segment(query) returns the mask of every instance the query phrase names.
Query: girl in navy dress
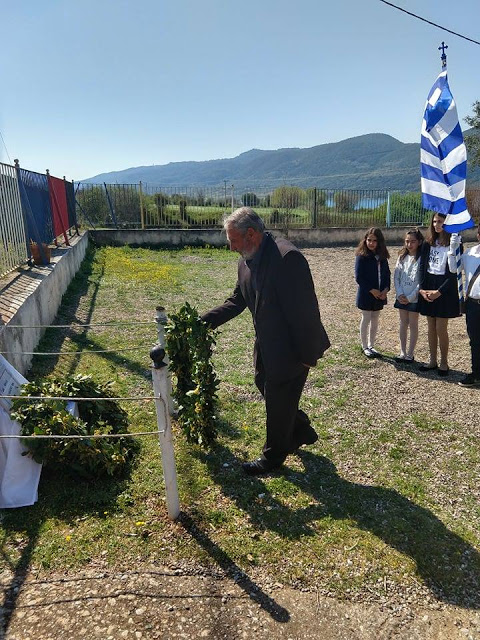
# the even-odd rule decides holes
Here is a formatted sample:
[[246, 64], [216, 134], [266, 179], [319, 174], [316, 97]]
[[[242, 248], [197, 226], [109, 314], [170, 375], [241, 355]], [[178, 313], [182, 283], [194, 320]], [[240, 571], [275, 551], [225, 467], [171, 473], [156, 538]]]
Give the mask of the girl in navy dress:
[[382, 231], [378, 228], [372, 227], [366, 233], [364, 237], [360, 242], [356, 250], [355, 277], [358, 287], [356, 305], [362, 312], [362, 317], [360, 325], [360, 336], [362, 349], [365, 356], [369, 358], [380, 357], [380, 353], [374, 348], [378, 327], [380, 313], [387, 301], [387, 294], [390, 288], [391, 275], [388, 263], [389, 254], [387, 249]]

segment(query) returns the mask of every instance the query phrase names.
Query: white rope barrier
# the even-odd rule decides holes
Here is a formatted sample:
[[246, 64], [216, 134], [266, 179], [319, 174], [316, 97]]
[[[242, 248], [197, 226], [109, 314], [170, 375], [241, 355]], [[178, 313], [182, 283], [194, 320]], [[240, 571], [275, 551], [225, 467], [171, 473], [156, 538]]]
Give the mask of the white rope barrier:
[[[164, 355], [164, 325], [168, 322], [164, 307], [157, 307], [156, 323], [159, 343], [162, 353], [158, 360], [151, 354], [154, 364], [152, 371], [154, 396], [117, 397], [84, 397], [62, 396], [0, 395], [0, 400], [25, 400], [34, 402], [53, 401], [73, 402], [128, 401], [155, 401], [157, 420], [157, 430], [141, 432], [80, 435], [76, 434], [63, 435], [59, 434], [34, 434], [30, 435], [12, 434], [0, 435], [0, 441], [9, 439], [24, 440], [89, 440], [111, 438], [126, 438], [158, 435], [161, 450], [168, 515], [173, 520], [179, 517], [180, 510], [170, 417], [166, 399], [170, 397], [171, 389], [168, 377], [168, 369], [163, 361]], [[129, 322], [114, 322], [59, 325], [2, 325], [1, 328], [22, 329], [79, 329], [98, 326], [107, 327], [139, 325], [153, 325], [152, 321], [133, 321]], [[144, 346], [117, 349], [91, 350], [64, 352], [0, 352], [1, 355], [55, 356], [78, 356], [92, 353], [117, 353], [142, 350]], [[4, 390], [17, 388], [3, 386]]]
[[0, 439], [56, 439], [60, 440], [65, 439], [77, 439], [88, 440], [92, 439], [115, 438], [130, 437], [143, 436], [158, 435], [166, 432], [158, 430], [159, 431], [147, 432], [121, 433], [122, 434], [103, 434], [81, 435], [58, 435], [54, 434], [48, 435], [43, 435], [39, 434], [35, 435], [0, 435]]
[[1, 326], [4, 328], [26, 329], [53, 328], [53, 329], [60, 328], [79, 328], [101, 326], [115, 326], [146, 325], [154, 325], [156, 321], [130, 321], [126, 322], [117, 322], [95, 323], [89, 323], [83, 324], [77, 323], [73, 323], [66, 325], [15, 325], [7, 324]]
[[142, 346], [126, 348], [119, 349], [101, 350], [87, 350], [83, 351], [61, 352], [29, 352], [7, 351], [0, 351], [0, 355], [13, 355], [54, 356], [52, 355], [64, 356], [83, 355], [91, 353], [116, 353], [140, 350], [142, 350], [146, 347]]
[[38, 400], [47, 400], [70, 401], [102, 401], [106, 400], [121, 401], [125, 400], [128, 401], [157, 400], [163, 400], [162, 398], [155, 396], [149, 396], [141, 397], [143, 396], [127, 397], [76, 397], [74, 396], [62, 397], [19, 395], [0, 395], [0, 399], [20, 399], [37, 401]]
[[[0, 435], [0, 439], [47, 439], [64, 440], [68, 439], [87, 440], [94, 439], [115, 438], [143, 436], [158, 435], [165, 434], [165, 429], [154, 431], [129, 433], [111, 434], [70, 435], [51, 434], [15, 435]], [[102, 400], [107, 399], [112, 400], [135, 399], [133, 398], [64, 398], [42, 397], [37, 398], [30, 396], [0, 396], [0, 398], [12, 398], [14, 397], [28, 399], [37, 399], [78, 400]], [[162, 397], [151, 397], [150, 400], [155, 400], [161, 402], [166, 416], [166, 403]]]

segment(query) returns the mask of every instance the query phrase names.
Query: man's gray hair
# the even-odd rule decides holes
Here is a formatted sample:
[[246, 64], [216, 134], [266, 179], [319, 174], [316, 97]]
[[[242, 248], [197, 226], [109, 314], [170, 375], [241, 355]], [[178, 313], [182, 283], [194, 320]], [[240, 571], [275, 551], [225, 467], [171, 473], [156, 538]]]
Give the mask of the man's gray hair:
[[265, 226], [263, 221], [253, 209], [249, 207], [242, 207], [237, 209], [231, 214], [224, 218], [224, 229], [233, 228], [244, 235], [249, 228], [253, 228], [255, 231], [264, 232], [265, 230]]

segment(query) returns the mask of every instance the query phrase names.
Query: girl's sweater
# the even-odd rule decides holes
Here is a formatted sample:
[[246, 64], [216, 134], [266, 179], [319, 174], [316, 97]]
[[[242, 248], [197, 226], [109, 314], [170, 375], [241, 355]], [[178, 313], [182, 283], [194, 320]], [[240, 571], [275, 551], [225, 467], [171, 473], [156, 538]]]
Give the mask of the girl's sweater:
[[419, 260], [417, 260], [415, 256], [406, 255], [403, 259], [398, 258], [395, 268], [394, 275], [394, 281], [396, 292], [396, 297], [403, 295], [407, 297], [409, 303], [413, 303], [417, 302], [418, 296], [420, 275], [419, 266]]

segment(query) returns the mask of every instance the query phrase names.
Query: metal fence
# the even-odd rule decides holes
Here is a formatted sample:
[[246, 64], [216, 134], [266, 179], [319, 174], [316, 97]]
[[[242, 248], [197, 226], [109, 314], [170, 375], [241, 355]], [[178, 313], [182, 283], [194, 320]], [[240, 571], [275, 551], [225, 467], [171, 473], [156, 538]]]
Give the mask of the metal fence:
[[[171, 227], [192, 228], [221, 226], [223, 217], [237, 207], [245, 205], [254, 207], [269, 228], [362, 227], [375, 225], [383, 227], [398, 225], [423, 225], [432, 214], [422, 208], [420, 192], [394, 192], [386, 190], [343, 190], [312, 188], [303, 189], [299, 187], [286, 185], [270, 190], [260, 187], [239, 191], [232, 185], [225, 184], [215, 187], [197, 187], [175, 188], [140, 183], [136, 184], [81, 184], [76, 187], [77, 216], [87, 226], [93, 227], [136, 228], [167, 228]], [[480, 214], [480, 190], [476, 190], [475, 197], [470, 194], [474, 210], [471, 215]]]
[[19, 266], [26, 258], [26, 240], [18, 182], [15, 167], [1, 163], [0, 164], [0, 277]]
[[73, 183], [45, 174], [41, 174], [20, 168], [17, 160], [15, 166], [0, 163], [0, 278], [32, 258], [32, 253], [39, 254], [38, 260], [45, 265], [48, 256], [47, 245], [51, 243], [58, 244], [60, 236], [68, 246], [73, 227], [77, 227], [74, 199]]

